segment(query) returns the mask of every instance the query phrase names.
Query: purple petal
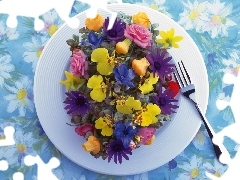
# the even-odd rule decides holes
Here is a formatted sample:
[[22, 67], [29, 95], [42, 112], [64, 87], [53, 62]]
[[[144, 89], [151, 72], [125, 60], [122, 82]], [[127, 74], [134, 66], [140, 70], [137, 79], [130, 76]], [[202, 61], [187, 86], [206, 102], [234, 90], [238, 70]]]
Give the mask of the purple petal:
[[118, 157], [117, 153], [114, 153], [114, 161], [117, 165], [117, 161]]
[[108, 151], [108, 162], [110, 162], [112, 158], [113, 154], [114, 155], [113, 151]]
[[121, 165], [122, 161], [122, 157], [121, 152], [118, 152], [118, 161]]

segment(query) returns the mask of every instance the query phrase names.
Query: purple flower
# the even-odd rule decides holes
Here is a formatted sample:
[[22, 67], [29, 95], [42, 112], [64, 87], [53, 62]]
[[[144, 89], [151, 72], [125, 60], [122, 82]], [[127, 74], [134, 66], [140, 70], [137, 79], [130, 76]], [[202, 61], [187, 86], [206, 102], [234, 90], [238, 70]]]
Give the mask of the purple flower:
[[177, 163], [173, 158], [172, 160], [168, 162], [169, 170], [175, 169], [177, 167]]
[[86, 40], [81, 42], [81, 45], [91, 45], [93, 50], [94, 49], [95, 49], [99, 47], [102, 42], [104, 38], [104, 36], [102, 36], [98, 37], [98, 35], [91, 31], [90, 32], [88, 35], [88, 40]]
[[122, 40], [123, 40], [124, 36], [124, 31], [126, 27], [125, 21], [124, 23], [121, 19], [116, 18], [116, 19], [112, 27], [112, 29], [108, 30], [107, 30], [109, 23], [109, 18], [108, 16], [105, 20], [104, 24], [103, 25], [103, 31], [107, 37], [109, 39], [113, 41], [118, 42]]
[[131, 69], [127, 69], [127, 65], [125, 64], [121, 64], [120, 66], [116, 67], [115, 66], [113, 72], [114, 70], [115, 79], [116, 79], [118, 84], [122, 84], [131, 88], [135, 87], [134, 86], [134, 85], [131, 81], [135, 76], [134, 71]]
[[112, 142], [108, 147], [107, 152], [108, 162], [110, 162], [113, 156], [114, 160], [114, 161], [117, 165], [117, 162], [122, 163], [122, 157], [123, 157], [127, 160], [129, 160], [129, 156], [128, 158], [127, 154], [132, 155], [132, 149], [130, 147], [126, 148], [124, 146], [121, 140], [119, 139], [117, 140]]
[[151, 51], [151, 53], [146, 56], [146, 57], [150, 64], [149, 68], [153, 71], [154, 75], [155, 75], [156, 72], [159, 77], [160, 77], [162, 81], [164, 81], [164, 77], [166, 77], [171, 73], [174, 71], [174, 64], [170, 64], [169, 62], [170, 62], [172, 58], [167, 51], [168, 50], [161, 50], [160, 48], [156, 48], [156, 49]]
[[69, 104], [63, 109], [69, 110], [67, 112], [68, 114], [72, 113], [72, 117], [74, 118], [78, 113], [80, 113], [82, 117], [83, 117], [90, 108], [90, 107], [86, 98], [79, 93], [81, 92], [76, 91], [72, 91], [70, 92], [66, 92], [67, 98], [64, 102], [65, 104]]
[[174, 109], [178, 108], [178, 106], [171, 103], [175, 103], [179, 101], [177, 100], [172, 98], [172, 96], [174, 92], [169, 93], [169, 88], [167, 88], [163, 93], [162, 91], [162, 87], [160, 84], [158, 91], [158, 96], [153, 96], [153, 98], [155, 102], [160, 108], [163, 114], [168, 114], [175, 113]]
[[121, 122], [117, 122], [115, 125], [114, 135], [117, 139], [121, 139], [125, 148], [129, 147], [130, 143], [132, 138], [138, 130], [136, 127], [134, 130], [132, 126], [130, 126], [130, 120], [126, 125]]

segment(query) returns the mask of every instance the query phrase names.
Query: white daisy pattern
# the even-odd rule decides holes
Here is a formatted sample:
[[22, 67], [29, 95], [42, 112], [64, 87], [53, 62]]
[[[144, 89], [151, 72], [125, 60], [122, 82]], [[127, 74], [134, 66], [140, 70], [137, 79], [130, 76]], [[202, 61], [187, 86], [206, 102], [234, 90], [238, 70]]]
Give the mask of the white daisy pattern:
[[9, 101], [9, 104], [7, 108], [7, 112], [11, 113], [18, 109], [20, 118], [21, 117], [24, 117], [26, 113], [26, 109], [30, 110], [32, 113], [34, 110], [33, 98], [32, 89], [32, 81], [26, 76], [25, 76], [20, 79], [20, 80], [15, 82], [15, 86], [10, 86], [6, 85], [7, 90], [11, 93], [3, 98], [8, 101]]
[[16, 28], [10, 28], [6, 27], [5, 22], [1, 21], [0, 22], [0, 40], [2, 41], [9, 40], [13, 40], [18, 38], [19, 36], [19, 34], [16, 30]]
[[191, 179], [197, 180], [195, 179], [200, 180], [204, 179], [204, 174], [203, 176], [204, 170], [203, 172], [201, 168], [202, 164], [202, 158], [201, 158], [194, 154], [191, 158], [189, 163], [187, 162], [183, 162], [183, 164], [178, 164], [178, 168], [182, 169], [184, 172], [178, 174], [176, 180], [193, 180]]
[[162, 13], [166, 14], [167, 16], [172, 18], [171, 14], [169, 13], [168, 12], [165, 6], [164, 7], [164, 2], [165, 4], [166, 0], [155, 0], [152, 2], [147, 1], [149, 0], [144, 1], [146, 0], [142, 0], [142, 2], [137, 2], [135, 3], [143, 6], [149, 7], [153, 9], [161, 12]]
[[205, 145], [208, 143], [208, 134], [206, 130], [200, 129], [194, 138], [192, 142], [195, 147], [200, 150], [203, 150]]
[[238, 53], [235, 51], [234, 51], [230, 53], [230, 58], [228, 59], [224, 59], [226, 58], [222, 59], [223, 66], [224, 64], [226, 67], [222, 69], [219, 70], [219, 72], [229, 73], [235, 75], [236, 77], [240, 69], [240, 65], [239, 62], [240, 64]]
[[59, 27], [62, 23], [60, 19], [59, 17], [58, 19], [58, 13], [57, 15], [56, 11], [48, 11], [47, 13], [43, 14], [42, 18], [43, 18], [44, 23], [44, 27], [43, 32], [46, 32], [51, 36], [57, 31]]
[[24, 166], [23, 159], [26, 155], [30, 154], [34, 151], [33, 150], [32, 148], [34, 143], [36, 143], [36, 139], [34, 139], [33, 134], [32, 132], [24, 133], [24, 131], [22, 130], [17, 130], [14, 135], [15, 143], [16, 144], [12, 146], [8, 146], [8, 150], [6, 152], [6, 156], [9, 157], [8, 162], [12, 164]]
[[32, 37], [32, 42], [27, 42], [23, 44], [23, 46], [26, 50], [23, 54], [24, 61], [28, 63], [32, 63], [32, 71], [35, 72], [36, 66], [39, 58], [41, 54], [48, 39], [46, 36], [43, 36], [39, 38], [37, 37]]
[[203, 164], [203, 166], [206, 170], [208, 172], [212, 174], [217, 177], [221, 177], [223, 175], [227, 168], [228, 167], [224, 166], [217, 161], [219, 160], [214, 159], [214, 161], [213, 165], [208, 162]]
[[205, 11], [206, 7], [206, 2], [199, 3], [197, 0], [194, 1], [194, 3], [192, 3], [188, 0], [188, 3], [182, 2], [184, 6], [184, 10], [183, 12], [179, 14], [180, 18], [181, 19], [177, 22], [185, 28], [185, 30], [189, 30], [196, 29], [197, 32], [200, 32], [201, 30], [201, 28], [204, 23], [204, 22], [201, 18], [201, 14]]
[[0, 59], [0, 86], [3, 86], [4, 84], [4, 80], [7, 79], [11, 78], [11, 74], [10, 73], [15, 69], [14, 65], [10, 63], [11, 59], [11, 56], [9, 55], [3, 55], [5, 56], [1, 56]]
[[232, 10], [232, 4], [227, 4], [229, 5], [225, 6], [225, 3], [221, 3], [220, 0], [214, 0], [214, 2], [212, 3], [206, 3], [206, 12], [201, 14], [201, 20], [202, 18], [205, 22], [206, 23], [202, 26], [202, 30], [210, 33], [212, 38], [214, 38], [218, 36], [219, 35], [224, 36], [228, 36], [228, 34], [227, 29], [232, 26], [235, 26], [236, 24], [235, 22], [231, 20], [228, 16], [231, 14]]

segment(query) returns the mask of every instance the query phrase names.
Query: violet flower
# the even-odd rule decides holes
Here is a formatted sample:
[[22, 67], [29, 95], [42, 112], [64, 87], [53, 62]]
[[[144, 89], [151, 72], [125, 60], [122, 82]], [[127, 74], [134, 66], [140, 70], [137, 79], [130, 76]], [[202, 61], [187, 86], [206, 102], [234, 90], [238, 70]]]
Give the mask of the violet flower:
[[108, 16], [105, 20], [105, 21], [103, 25], [103, 30], [104, 34], [108, 37], [107, 38], [113, 41], [118, 42], [124, 39], [125, 38], [124, 35], [124, 31], [126, 27], [125, 21], [124, 23], [121, 19], [117, 18], [116, 19], [112, 27], [112, 29], [108, 30], [107, 30], [109, 23], [109, 18]]
[[177, 100], [172, 98], [172, 96], [174, 92], [169, 93], [169, 88], [167, 88], [163, 93], [162, 90], [162, 86], [160, 85], [158, 89], [158, 96], [153, 96], [153, 98], [155, 102], [160, 108], [162, 112], [162, 113], [167, 115], [168, 114], [175, 113], [174, 109], [178, 108], [179, 106], [173, 104], [171, 103], [175, 103], [179, 101]]
[[127, 160], [129, 160], [129, 156], [128, 158], [127, 154], [132, 155], [132, 149], [130, 147], [126, 148], [124, 146], [121, 140], [119, 139], [117, 140], [112, 142], [108, 147], [107, 152], [108, 162], [110, 162], [113, 156], [114, 160], [114, 161], [117, 165], [117, 162], [122, 163], [122, 157], [123, 157]]
[[83, 117], [90, 108], [89, 104], [86, 98], [77, 91], [72, 91], [70, 92], [66, 92], [67, 98], [64, 102], [65, 104], [69, 104], [63, 109], [69, 110], [67, 112], [68, 114], [72, 113], [72, 117], [74, 118], [78, 113], [80, 113], [82, 117]]
[[146, 57], [150, 64], [149, 68], [153, 71], [154, 75], [156, 74], [160, 77], [162, 81], [164, 81], [164, 77], [166, 77], [171, 73], [174, 71], [174, 64], [168, 63], [170, 62], [172, 58], [167, 51], [168, 50], [161, 50], [160, 48], [156, 48], [149, 54]]

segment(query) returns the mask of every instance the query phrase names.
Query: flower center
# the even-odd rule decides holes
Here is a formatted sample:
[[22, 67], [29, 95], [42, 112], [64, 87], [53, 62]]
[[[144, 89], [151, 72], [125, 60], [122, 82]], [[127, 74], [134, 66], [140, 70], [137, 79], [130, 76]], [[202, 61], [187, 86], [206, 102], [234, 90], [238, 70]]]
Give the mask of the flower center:
[[222, 177], [221, 176], [219, 172], [215, 172], [214, 176], [218, 177]]
[[214, 15], [212, 18], [212, 20], [213, 24], [218, 25], [220, 25], [222, 21], [221, 22], [221, 17], [218, 15]]
[[195, 178], [199, 175], [199, 171], [198, 168], [195, 168], [191, 171], [190, 176], [191, 178]]
[[21, 154], [24, 154], [25, 153], [27, 148], [26, 145], [20, 143], [20, 144], [17, 145], [18, 152]]
[[191, 20], [195, 20], [199, 15], [199, 14], [196, 10], [192, 10], [189, 14], [189, 19]]
[[85, 105], [85, 101], [84, 97], [80, 97], [76, 100], [76, 104], [80, 107]]
[[123, 132], [123, 133], [125, 136], [128, 135], [128, 131], [125, 129]]
[[58, 28], [54, 23], [53, 26], [52, 24], [48, 30], [49, 35], [52, 36], [58, 29]]
[[108, 31], [108, 35], [112, 37], [117, 37], [117, 31], [114, 29], [112, 29]]
[[166, 99], [164, 98], [159, 98], [158, 102], [160, 106], [165, 106], [166, 104]]
[[200, 134], [199, 135], [198, 133], [197, 138], [199, 142], [203, 142], [204, 138], [202, 133]]
[[158, 62], [154, 62], [154, 67], [156, 70], [160, 70], [161, 68], [161, 64]]
[[37, 57], [39, 58], [42, 52], [44, 47], [40, 47], [36, 52]]
[[26, 89], [20, 89], [17, 93], [17, 99], [22, 100], [25, 98], [26, 98], [27, 94], [27, 93]]
[[114, 152], [121, 152], [123, 148], [124, 147], [120, 144], [117, 144], [113, 146], [112, 149]]

